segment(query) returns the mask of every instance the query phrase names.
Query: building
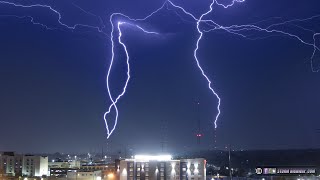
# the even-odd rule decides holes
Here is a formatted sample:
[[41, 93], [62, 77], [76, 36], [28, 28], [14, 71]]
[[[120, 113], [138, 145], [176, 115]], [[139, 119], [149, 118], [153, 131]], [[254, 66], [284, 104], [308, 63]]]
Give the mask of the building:
[[80, 168], [81, 164], [81, 162], [77, 160], [61, 161], [63, 160], [52, 160], [52, 161], [48, 163], [49, 168]]
[[22, 155], [18, 155], [13, 152], [2, 152], [4, 153], [0, 153], [0, 171], [4, 174], [8, 176], [11, 176], [22, 175], [23, 157]]
[[26, 155], [24, 156], [23, 156], [22, 175], [25, 176], [35, 177], [46, 176], [48, 175], [48, 157], [46, 156], [38, 156], [30, 155]]
[[103, 163], [96, 163], [88, 165], [89, 164], [85, 164], [80, 167], [79, 171], [88, 172], [102, 171], [101, 172], [101, 177], [103, 180], [114, 179], [119, 179], [117, 175], [117, 171], [119, 164], [120, 161], [116, 159], [114, 163], [101, 164]]
[[192, 159], [180, 159], [174, 160], [170, 155], [152, 156], [138, 155], [133, 159], [129, 159], [121, 160], [118, 169], [118, 175], [120, 180], [206, 180], [206, 160], [202, 158]]
[[96, 165], [92, 164], [93, 165], [82, 165], [80, 168], [80, 170], [87, 171], [99, 171], [97, 170], [105, 171], [114, 172], [116, 170], [115, 165], [115, 163], [108, 163], [110, 164], [105, 164], [101, 165], [103, 164]]
[[61, 178], [65, 178], [67, 177], [67, 173], [70, 172], [75, 172], [79, 169], [71, 168], [50, 168], [50, 176], [53, 177]]
[[101, 180], [102, 178], [102, 174], [100, 170], [98, 171], [79, 171], [71, 172], [67, 172], [67, 180]]
[[26, 155], [16, 154], [13, 152], [2, 152], [4, 153], [0, 153], [0, 173], [1, 171], [8, 176], [23, 176], [34, 177], [47, 176], [48, 174], [48, 157], [46, 156], [42, 156]]

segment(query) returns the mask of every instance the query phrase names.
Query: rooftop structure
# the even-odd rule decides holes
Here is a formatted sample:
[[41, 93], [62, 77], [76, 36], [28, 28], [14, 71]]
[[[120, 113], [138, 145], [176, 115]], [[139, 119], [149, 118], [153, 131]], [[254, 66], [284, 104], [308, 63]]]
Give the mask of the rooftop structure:
[[122, 180], [165, 180], [169, 179], [182, 180], [192, 179], [197, 180], [206, 180], [206, 160], [202, 158], [190, 159], [173, 159], [171, 155], [158, 155], [154, 156], [148, 155], [137, 155], [133, 157], [135, 158], [130, 159], [120, 160], [120, 165], [117, 170], [118, 176]]

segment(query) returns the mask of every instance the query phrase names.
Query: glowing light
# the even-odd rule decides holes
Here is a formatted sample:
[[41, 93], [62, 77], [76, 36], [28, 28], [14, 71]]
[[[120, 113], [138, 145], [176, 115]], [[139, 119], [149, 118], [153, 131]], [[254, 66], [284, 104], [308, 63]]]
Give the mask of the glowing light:
[[112, 173], [110, 173], [106, 176], [108, 176], [108, 178], [114, 178], [114, 174]]
[[175, 169], [176, 163], [174, 162], [171, 163], [171, 169], [172, 167], [171, 172], [171, 174], [174, 174], [175, 173]]
[[147, 155], [136, 155], [134, 156], [135, 160], [150, 161], [167, 161], [172, 159], [172, 156], [170, 155], [159, 155], [155, 156]]
[[123, 168], [122, 173], [122, 175], [127, 175], [127, 171], [126, 168]]

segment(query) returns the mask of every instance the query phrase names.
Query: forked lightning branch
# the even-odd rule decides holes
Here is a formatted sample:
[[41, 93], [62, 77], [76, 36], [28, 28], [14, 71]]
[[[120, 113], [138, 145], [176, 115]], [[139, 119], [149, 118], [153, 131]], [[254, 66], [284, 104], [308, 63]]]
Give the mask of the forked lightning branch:
[[[150, 31], [142, 27], [140, 23], [159, 13], [163, 9], [174, 10], [181, 18], [185, 16], [191, 18], [195, 27], [197, 28], [197, 39], [194, 43], [193, 55], [197, 65], [196, 69], [199, 71], [199, 78], [204, 78], [207, 82], [207, 87], [217, 101], [217, 106], [212, 108], [217, 112], [214, 116], [212, 122], [214, 128], [218, 128], [218, 122], [220, 115], [220, 106], [222, 100], [214, 88], [212, 80], [209, 79], [208, 73], [203, 70], [201, 63], [198, 57], [198, 52], [201, 47], [201, 41], [206, 33], [218, 31], [227, 33], [233, 36], [238, 36], [248, 40], [262, 40], [269, 37], [278, 36], [295, 39], [299, 44], [311, 47], [312, 53], [310, 56], [310, 64], [312, 72], [318, 72], [320, 68], [314, 64], [320, 60], [316, 58], [320, 51], [319, 46], [320, 42], [320, 33], [313, 29], [305, 28], [308, 22], [320, 19], [320, 15], [316, 15], [311, 17], [298, 19], [284, 20], [278, 18], [272, 18], [249, 24], [235, 24], [227, 26], [218, 23], [214, 20], [206, 18], [208, 14], [215, 13], [214, 9], [218, 7], [229, 11], [231, 7], [236, 8], [235, 6], [240, 3], [246, 4], [244, 0], [234, 0], [229, 4], [224, 4], [217, 0], [213, 0], [208, 6], [207, 10], [198, 17], [185, 9], [169, 0], [167, 0], [160, 7], [144, 18], [135, 19], [122, 13], [112, 13], [109, 18], [96, 16], [95, 14], [87, 11], [80, 7], [74, 5], [89, 16], [94, 16], [100, 20], [101, 24], [97, 26], [85, 24], [74, 24], [70, 25], [64, 22], [62, 13], [58, 10], [47, 4], [23, 4], [7, 1], [0, 1], [0, 5], [6, 7], [14, 7], [18, 10], [27, 8], [36, 11], [40, 8], [46, 9], [55, 16], [57, 22], [59, 27], [52, 27], [42, 22], [35, 21], [35, 18], [29, 15], [19, 16], [12, 14], [0, 14], [0, 16], [5, 18], [10, 17], [26, 19], [35, 25], [48, 30], [68, 30], [73, 31], [80, 27], [83, 28], [91, 29], [107, 38], [111, 40], [111, 57], [106, 79], [108, 95], [111, 103], [104, 115], [104, 120], [107, 133], [107, 138], [109, 138], [115, 130], [119, 119], [121, 119], [120, 113], [117, 104], [121, 98], [125, 95], [130, 79], [130, 57], [125, 44], [122, 40], [123, 33], [120, 29], [124, 26], [138, 29], [150, 36], [162, 36], [161, 32], [156, 32]], [[114, 67], [114, 61], [120, 61], [119, 54], [115, 54], [116, 43], [125, 50], [125, 59], [127, 67], [126, 80], [122, 89], [118, 94], [112, 94], [112, 84], [110, 84], [110, 79], [111, 71]], [[282, 27], [288, 27], [285, 29], [298, 28], [299, 32], [293, 33], [288, 31], [284, 31]], [[104, 19], [108, 19], [111, 27], [111, 32], [107, 31]], [[210, 59], [200, 60], [202, 61], [207, 61], [216, 57], [210, 57]], [[109, 114], [114, 113], [114, 118]], [[277, 24], [273, 21], [277, 19]], [[267, 21], [270, 25], [265, 25]]]

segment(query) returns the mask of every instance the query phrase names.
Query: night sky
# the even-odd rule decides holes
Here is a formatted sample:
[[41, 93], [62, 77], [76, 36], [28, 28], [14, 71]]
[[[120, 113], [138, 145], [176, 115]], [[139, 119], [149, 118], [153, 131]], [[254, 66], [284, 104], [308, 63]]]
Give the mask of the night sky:
[[[127, 146], [138, 152], [161, 152], [161, 141], [167, 140], [167, 151], [171, 152], [200, 149], [209, 149], [212, 145], [213, 129], [212, 122], [216, 114], [217, 99], [212, 95], [193, 58], [193, 51], [198, 36], [194, 22], [188, 22], [188, 17], [182, 20], [174, 11], [165, 9], [140, 25], [150, 30], [157, 31], [161, 35], [147, 35], [132, 27], [123, 27], [123, 40], [127, 45], [130, 56], [132, 75], [127, 91], [118, 104], [120, 114], [117, 129], [108, 141], [102, 116], [110, 104], [106, 87], [106, 76], [111, 56], [111, 47], [110, 38], [90, 28], [79, 28], [74, 31], [59, 26], [56, 15], [47, 9], [41, 8], [26, 9], [0, 4], [0, 150], [11, 150], [21, 152], [77, 152], [100, 151], [102, 146], [114, 150]], [[320, 148], [320, 118], [320, 74], [312, 72], [310, 65], [310, 57], [314, 48], [302, 44], [297, 40], [282, 36], [252, 41], [223, 32], [206, 33], [200, 45], [199, 58], [204, 69], [213, 82], [213, 86], [222, 99], [221, 109], [222, 113], [218, 122], [216, 147], [222, 148], [230, 143], [234, 149]], [[51, 5], [62, 13], [61, 21], [69, 25], [79, 23], [100, 26], [99, 19], [80, 10], [73, 3], [90, 12], [102, 17], [106, 26], [104, 32], [110, 35], [109, 15], [114, 12], [121, 12], [135, 18], [144, 17], [162, 5], [163, 0], [97, 0], [87, 1], [83, 0], [59, 2], [40, 0], [15, 1], [26, 5], [38, 3]], [[217, 8], [207, 18], [213, 19], [223, 25], [254, 23], [272, 17], [283, 17], [284, 20], [309, 17], [320, 14], [320, 0], [299, 1], [295, 0], [274, 0], [262, 1], [248, 0], [229, 9]], [[119, 93], [124, 84], [126, 72], [125, 55], [120, 46], [116, 44], [115, 68], [112, 72], [111, 85], [114, 93]], [[209, 1], [174, 0], [174, 2], [198, 16], [208, 10]], [[39, 25], [33, 25], [28, 18], [20, 18], [3, 15], [31, 16], [38, 22], [59, 29], [49, 31]], [[320, 33], [320, 18], [301, 24]], [[198, 128], [198, 119], [201, 119], [201, 130], [204, 135], [200, 147], [197, 143], [195, 135]], [[297, 34], [302, 30], [283, 28]], [[313, 36], [301, 35], [311, 41]]]

